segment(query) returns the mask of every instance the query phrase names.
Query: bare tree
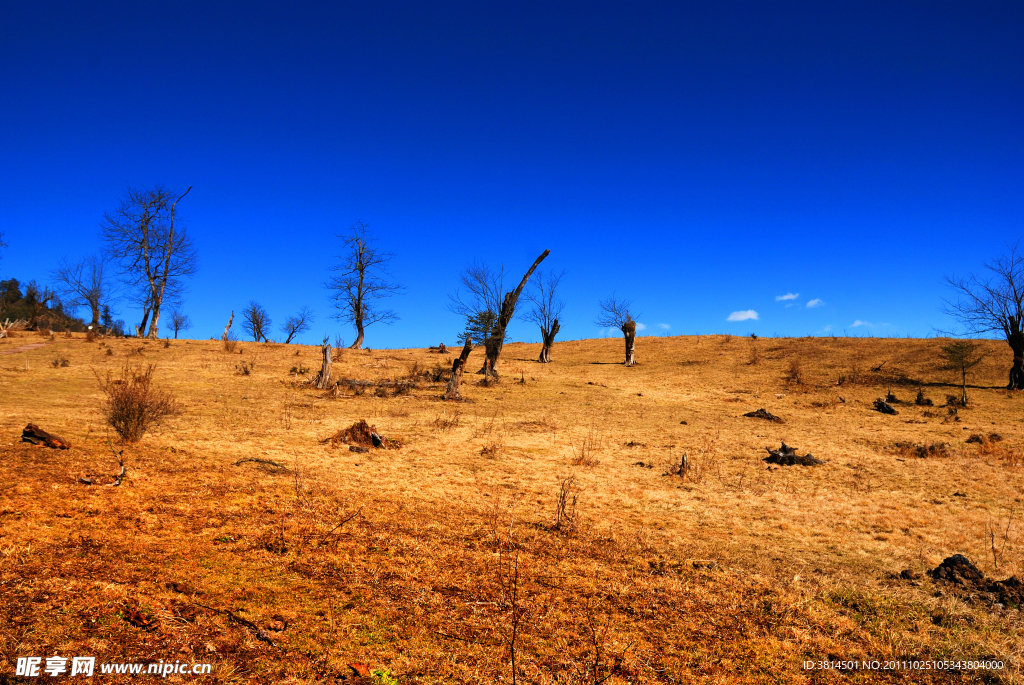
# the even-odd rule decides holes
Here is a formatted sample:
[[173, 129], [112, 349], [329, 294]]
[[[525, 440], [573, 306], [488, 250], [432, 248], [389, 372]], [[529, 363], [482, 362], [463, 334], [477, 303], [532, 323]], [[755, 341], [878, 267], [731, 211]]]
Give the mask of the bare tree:
[[307, 306], [303, 306], [297, 315], [292, 316], [287, 319], [281, 330], [287, 337], [283, 344], [290, 344], [293, 338], [298, 335], [309, 330], [315, 318]]
[[1008, 389], [1024, 390], [1024, 256], [1017, 243], [1010, 247], [1009, 253], [983, 265], [990, 273], [989, 277], [983, 280], [974, 275], [964, 278], [946, 277], [947, 282], [955, 291], [954, 299], [945, 301], [943, 311], [957, 320], [972, 334], [999, 333], [1004, 336], [1013, 353], [1013, 360], [1009, 376]]
[[636, 365], [635, 352], [636, 323], [630, 312], [631, 302], [613, 298], [599, 302], [601, 312], [595, 324], [603, 328], [618, 328], [623, 332], [625, 340], [625, 366], [631, 366]]
[[[5, 242], [4, 237], [4, 232], [0, 230], [0, 248], [5, 248], [9, 245]], [[3, 257], [1, 256], [0, 256], [1, 259]]]
[[75, 308], [88, 307], [91, 314], [91, 328], [98, 329], [100, 325], [103, 304], [108, 297], [110, 288], [103, 260], [96, 256], [91, 256], [82, 261], [72, 264], [65, 259], [52, 274], [58, 285], [58, 290], [65, 304]]
[[565, 304], [562, 300], [558, 299], [556, 293], [559, 283], [564, 276], [565, 272], [557, 273], [550, 271], [547, 275], [541, 274], [537, 280], [533, 289], [527, 293], [527, 297], [534, 305], [530, 312], [526, 314], [525, 318], [538, 324], [542, 334], [542, 347], [538, 361], [542, 363], [550, 363], [550, 350], [556, 336], [560, 329], [559, 317], [564, 308]]
[[385, 265], [394, 257], [391, 253], [382, 252], [373, 246], [374, 239], [367, 232], [368, 227], [363, 222], [356, 222], [347, 234], [337, 235], [343, 240], [344, 253], [338, 257], [342, 261], [331, 270], [340, 273], [328, 282], [327, 287], [334, 291], [333, 298], [338, 312], [335, 317], [342, 322], [350, 323], [355, 327], [357, 335], [350, 349], [362, 349], [365, 327], [375, 323], [390, 324], [399, 318], [392, 310], [377, 309], [375, 301], [392, 295], [401, 290], [401, 286], [391, 281]]
[[192, 323], [188, 315], [175, 308], [171, 314], [171, 326], [174, 332], [174, 338], [177, 339], [179, 331], [183, 331], [192, 328]]
[[498, 271], [493, 271], [483, 264], [475, 264], [464, 271], [460, 276], [460, 282], [467, 292], [451, 295], [450, 311], [466, 316], [467, 324], [466, 338], [482, 336], [485, 349], [484, 367], [478, 372], [490, 376], [498, 377], [497, 365], [505, 340], [508, 326], [514, 315], [518, 299], [534, 271], [551, 251], [546, 249], [530, 267], [515, 290], [503, 294], [505, 271], [503, 264]]
[[196, 251], [184, 227], [176, 223], [175, 206], [192, 188], [176, 198], [159, 185], [152, 189], [139, 191], [129, 188], [118, 209], [106, 215], [101, 227], [101, 234], [109, 254], [120, 266], [126, 283], [137, 290], [136, 300], [143, 306], [144, 315], [136, 334], [142, 337], [148, 318], [152, 315], [147, 337], [158, 338], [158, 327], [162, 306], [167, 302], [167, 298], [182, 289], [181, 279], [194, 273], [196, 269]]
[[266, 334], [270, 327], [272, 322], [266, 310], [260, 305], [254, 301], [250, 301], [242, 313], [244, 321], [242, 325], [243, 329], [251, 336], [256, 343], [262, 340], [266, 343], [268, 340]]
[[959, 372], [961, 376], [962, 388], [960, 404], [966, 407], [968, 403], [968, 398], [966, 388], [966, 381], [967, 371], [982, 361], [986, 355], [974, 340], [956, 340], [942, 348], [942, 356], [946, 362], [944, 368]]

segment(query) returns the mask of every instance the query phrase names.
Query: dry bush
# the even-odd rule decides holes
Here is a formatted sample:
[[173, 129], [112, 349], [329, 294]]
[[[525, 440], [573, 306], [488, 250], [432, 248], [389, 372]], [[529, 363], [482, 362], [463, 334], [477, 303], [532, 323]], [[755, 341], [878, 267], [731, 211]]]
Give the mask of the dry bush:
[[802, 385], [804, 381], [802, 363], [800, 358], [794, 358], [790, 360], [787, 371], [786, 381], [798, 385]]
[[434, 418], [433, 425], [438, 432], [449, 432], [458, 426], [461, 415], [460, 411], [456, 409], [450, 413], [446, 408]]
[[558, 495], [556, 501], [555, 522], [552, 529], [569, 534], [576, 528], [577, 516], [576, 508], [580, 491], [575, 474], [571, 474], [561, 481]]
[[749, 354], [747, 364], [750, 365], [757, 365], [761, 360], [761, 351], [756, 339], [755, 337], [751, 342], [749, 350]]
[[599, 448], [597, 439], [592, 426], [587, 435], [581, 438], [579, 442], [570, 441], [570, 447], [572, 451], [571, 465], [576, 466], [592, 467], [596, 466], [600, 463], [596, 455]]
[[237, 350], [238, 341], [232, 330], [222, 341], [225, 352], [229, 353], [233, 353]]
[[59, 355], [52, 360], [51, 364], [53, 368], [68, 367], [70, 363], [68, 358], [61, 355]]
[[100, 388], [106, 396], [103, 409], [107, 422], [127, 444], [138, 442], [149, 428], [166, 418], [180, 413], [180, 406], [170, 395], [154, 387], [152, 381], [155, 366], [151, 364], [144, 367], [134, 367], [127, 361], [116, 378], [109, 371], [105, 377], [97, 376]]
[[499, 435], [488, 441], [482, 448], [480, 454], [485, 457], [494, 458], [500, 456], [504, 449], [505, 445], [502, 436]]

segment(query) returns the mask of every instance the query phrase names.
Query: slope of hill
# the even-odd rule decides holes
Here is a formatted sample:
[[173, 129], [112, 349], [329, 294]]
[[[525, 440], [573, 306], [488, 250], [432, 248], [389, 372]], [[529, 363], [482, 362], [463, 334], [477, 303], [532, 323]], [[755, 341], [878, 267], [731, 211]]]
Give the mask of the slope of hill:
[[[333, 377], [355, 380], [326, 395], [301, 382], [318, 364], [319, 348], [246, 343], [230, 354], [219, 341], [51, 340], [25, 334], [0, 342], [0, 683], [23, 656], [96, 656], [97, 663], [178, 661], [213, 665], [204, 682], [353, 682], [468, 683], [512, 682], [533, 683], [818, 682], [1016, 682], [1021, 677], [1022, 621], [1014, 590], [934, 580], [925, 573], [959, 552], [991, 579], [1022, 577], [1023, 395], [1003, 390], [1010, 359], [1006, 343], [983, 342], [991, 353], [969, 378], [969, 407], [946, 406], [957, 378], [940, 367], [941, 339], [759, 339], [713, 336], [639, 339], [637, 368], [621, 367], [621, 340], [557, 342], [551, 364], [535, 363], [539, 345], [511, 344], [504, 349], [501, 383], [487, 386], [467, 374], [461, 403], [438, 399], [451, 358], [423, 350], [339, 351]], [[81, 475], [117, 473], [96, 377], [126, 365], [155, 364], [155, 381], [178, 398], [184, 410], [123, 451], [128, 477], [120, 487], [82, 484]], [[330, 436], [365, 418], [392, 446], [358, 453]], [[772, 466], [762, 460], [783, 442], [826, 461], [820, 466]], [[73, 448], [58, 452], [17, 441], [29, 421], [69, 440]], [[1002, 669], [913, 670], [914, 660], [1002, 661]], [[857, 660], [858, 670], [809, 670], [804, 662]], [[895, 416], [873, 408], [891, 391]], [[762, 407], [782, 422], [743, 416]], [[933, 406], [913, 404], [919, 389]]]

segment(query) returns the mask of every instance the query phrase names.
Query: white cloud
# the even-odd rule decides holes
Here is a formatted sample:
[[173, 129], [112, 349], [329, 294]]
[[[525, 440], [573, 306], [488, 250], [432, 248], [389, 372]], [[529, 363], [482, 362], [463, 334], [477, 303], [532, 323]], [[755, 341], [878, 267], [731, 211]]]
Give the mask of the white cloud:
[[637, 322], [636, 325], [636, 330], [638, 331], [642, 331], [647, 329], [647, 325]]
[[861, 326], [874, 327], [874, 324], [864, 321], [858, 319], [850, 326], [855, 328]]
[[826, 332], [830, 332], [832, 329], [832, 325], [826, 325], [823, 330]]
[[735, 322], [749, 320], [758, 320], [758, 313], [754, 310], [747, 310], [743, 311], [737, 311], [733, 312], [728, 316], [727, 321]]
[[775, 300], [778, 301], [795, 300], [799, 297], [799, 293], [787, 293], [787, 294], [775, 297]]
[[668, 324], [664, 323], [660, 323], [659, 322], [658, 327], [664, 330], [668, 330], [672, 327]]
[[813, 308], [823, 306], [825, 303], [820, 299], [815, 298], [811, 300], [806, 304], [806, 308]]

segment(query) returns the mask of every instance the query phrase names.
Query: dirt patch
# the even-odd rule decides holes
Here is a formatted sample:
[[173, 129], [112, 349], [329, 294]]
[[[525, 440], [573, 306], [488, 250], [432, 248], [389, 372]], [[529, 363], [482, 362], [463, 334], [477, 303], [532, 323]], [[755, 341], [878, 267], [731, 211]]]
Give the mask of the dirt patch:
[[27, 351], [40, 348], [44, 346], [49, 343], [35, 343], [21, 346], [12, 349], [0, 351], [0, 355], [8, 354], [12, 354], [23, 351]]
[[1004, 607], [1019, 607], [1024, 601], [1024, 583], [1015, 576], [999, 581], [989, 579], [964, 555], [957, 554], [947, 558], [937, 567], [927, 573], [935, 580], [955, 588], [958, 592], [962, 591], [968, 601], [988, 601], [1000, 604]]

